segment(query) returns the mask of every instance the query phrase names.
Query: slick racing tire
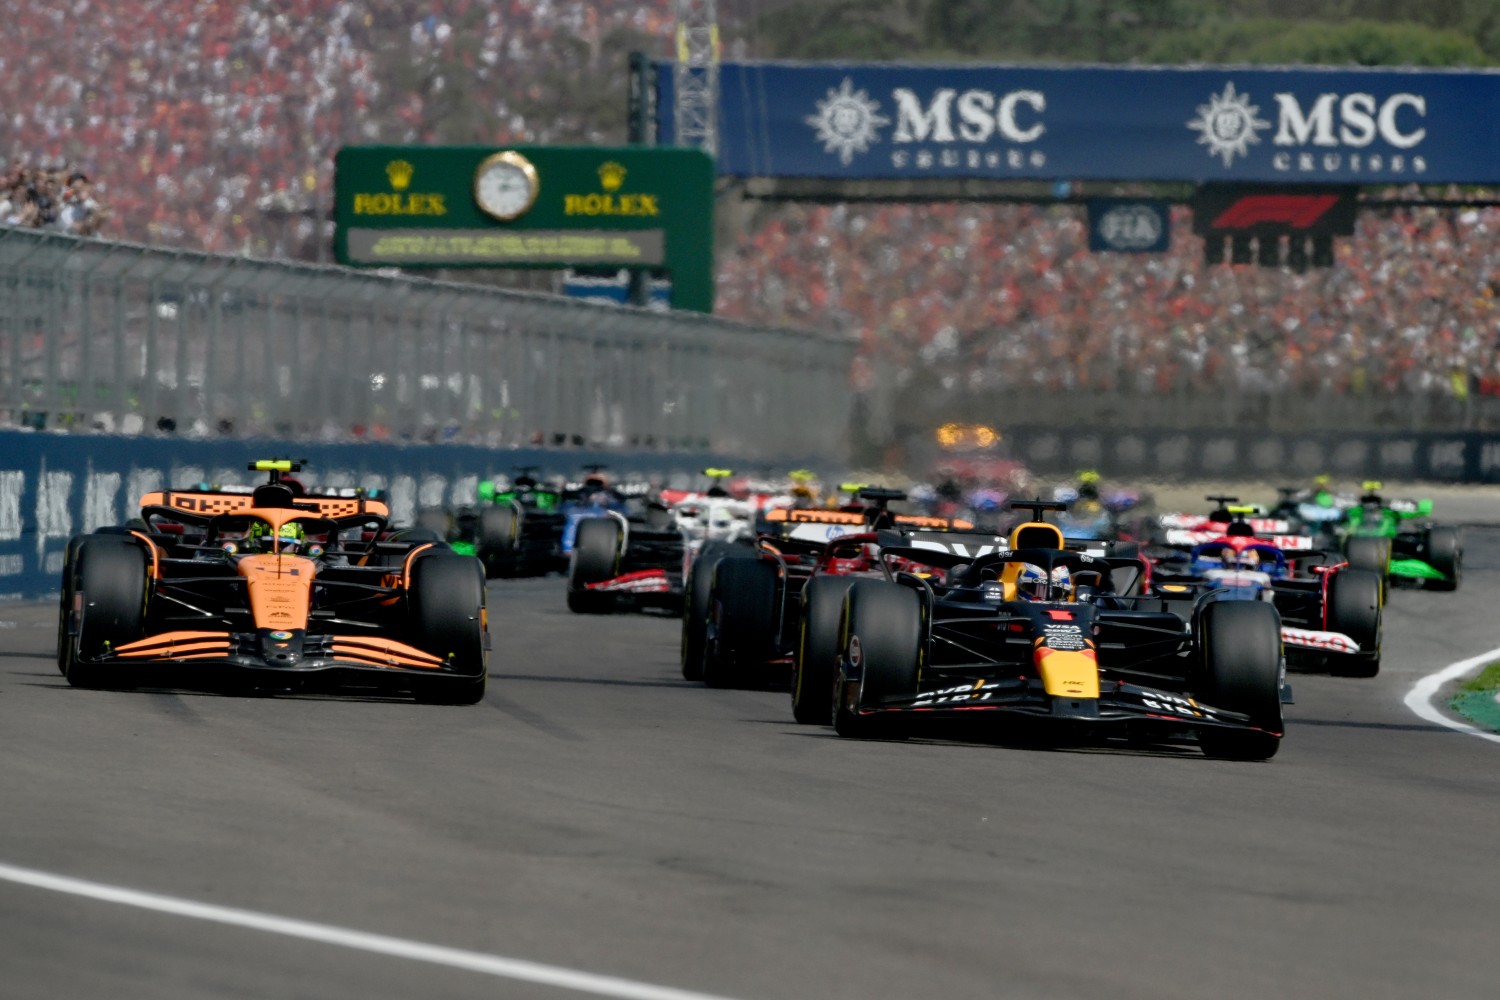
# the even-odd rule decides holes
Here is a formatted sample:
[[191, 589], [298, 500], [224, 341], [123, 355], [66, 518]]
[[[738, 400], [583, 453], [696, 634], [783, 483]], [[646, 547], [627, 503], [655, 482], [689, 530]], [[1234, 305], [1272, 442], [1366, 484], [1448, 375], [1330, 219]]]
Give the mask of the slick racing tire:
[[1330, 671], [1338, 676], [1355, 677], [1374, 677], [1379, 671], [1381, 659], [1382, 621], [1382, 580], [1375, 574], [1365, 570], [1345, 569], [1331, 575], [1329, 586], [1327, 622], [1330, 630], [1346, 634], [1361, 646], [1361, 653], [1349, 655], [1329, 655]]
[[73, 659], [74, 648], [69, 630], [69, 620], [76, 591], [77, 553], [89, 536], [80, 535], [71, 538], [65, 550], [60, 585], [59, 616], [57, 638], [57, 661], [59, 672], [66, 678]]
[[143, 637], [149, 594], [146, 553], [139, 544], [123, 536], [88, 536], [76, 551], [75, 593], [82, 596], [82, 607], [73, 648], [60, 663], [71, 686], [83, 688], [118, 687], [126, 677], [118, 665], [101, 665], [88, 662], [101, 656], [109, 649]]
[[855, 581], [852, 577], [819, 575], [809, 580], [802, 594], [800, 626], [791, 682], [791, 700], [794, 719], [799, 723], [807, 725], [831, 725], [839, 651], [840, 623], [845, 598]]
[[835, 730], [843, 737], [901, 739], [907, 735], [902, 721], [889, 715], [860, 715], [858, 710], [895, 695], [914, 695], [918, 692], [922, 635], [920, 601], [915, 591], [884, 580], [857, 580], [849, 589], [844, 605], [833, 717]]
[[1439, 525], [1429, 529], [1426, 544], [1427, 562], [1448, 579], [1427, 581], [1427, 589], [1450, 591], [1457, 590], [1462, 578], [1462, 548], [1459, 529]]
[[482, 509], [478, 520], [476, 544], [476, 554], [481, 560], [488, 576], [509, 576], [515, 572], [517, 559], [516, 544], [519, 521], [515, 510], [508, 506], [493, 506]]
[[1351, 568], [1373, 572], [1382, 579], [1384, 593], [1384, 582], [1389, 570], [1391, 543], [1389, 539], [1370, 536], [1356, 536], [1348, 537], [1345, 546], [1345, 558]]
[[413, 677], [413, 699], [426, 704], [472, 705], [483, 699], [487, 682], [487, 660], [485, 629], [485, 585], [481, 566], [473, 557], [444, 553], [419, 557], [413, 565], [408, 607], [413, 644], [444, 659], [451, 670], [441, 675]]
[[1251, 724], [1266, 732], [1203, 727], [1199, 733], [1201, 749], [1207, 756], [1240, 760], [1267, 760], [1278, 751], [1283, 727], [1281, 709], [1281, 652], [1280, 618], [1272, 604], [1258, 601], [1225, 600], [1212, 602], [1203, 611], [1199, 620], [1204, 689], [1201, 700], [1213, 707], [1247, 715]]
[[710, 600], [711, 627], [703, 661], [703, 680], [710, 687], [730, 687], [749, 681], [754, 670], [776, 655], [779, 586], [777, 568], [773, 563], [762, 559], [720, 558], [713, 567]]
[[681, 643], [680, 648], [682, 677], [689, 681], [701, 681], [703, 677], [703, 662], [706, 650], [709, 621], [712, 610], [711, 599], [714, 566], [723, 558], [749, 558], [754, 552], [747, 547], [715, 541], [706, 543], [693, 561], [689, 570], [685, 587]]
[[587, 590], [586, 584], [608, 581], [618, 575], [621, 533], [618, 523], [612, 518], [586, 518], [577, 523], [569, 569], [567, 599], [569, 609], [576, 613], [610, 613], [614, 606], [614, 595]]

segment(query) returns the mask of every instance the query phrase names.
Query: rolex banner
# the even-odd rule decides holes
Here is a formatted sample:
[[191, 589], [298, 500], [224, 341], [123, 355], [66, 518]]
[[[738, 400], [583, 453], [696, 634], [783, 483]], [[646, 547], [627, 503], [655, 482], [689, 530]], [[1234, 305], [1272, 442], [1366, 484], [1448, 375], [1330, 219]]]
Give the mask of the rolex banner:
[[[748, 177], [813, 177], [853, 179], [943, 177], [1312, 183], [1500, 183], [1500, 72], [1332, 69], [956, 66], [865, 64], [724, 63], [720, 66], [716, 166], [721, 175]], [[671, 63], [657, 66], [659, 142], [672, 145], [673, 79]]]

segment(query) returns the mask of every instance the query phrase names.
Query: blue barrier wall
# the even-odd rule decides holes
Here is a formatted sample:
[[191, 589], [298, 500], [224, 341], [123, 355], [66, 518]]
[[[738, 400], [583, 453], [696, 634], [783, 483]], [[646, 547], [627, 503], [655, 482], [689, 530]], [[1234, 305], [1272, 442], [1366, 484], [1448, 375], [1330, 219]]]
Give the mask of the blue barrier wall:
[[385, 490], [396, 523], [410, 523], [420, 507], [472, 502], [479, 479], [511, 474], [516, 465], [536, 465], [546, 474], [577, 475], [584, 463], [603, 463], [612, 473], [685, 478], [707, 465], [734, 465], [725, 456], [615, 453], [534, 449], [501, 450], [465, 445], [304, 445], [281, 441], [201, 441], [50, 434], [0, 431], [0, 599], [35, 599], [56, 593], [64, 549], [70, 536], [137, 516], [139, 496], [157, 488], [190, 486], [200, 481], [250, 485], [262, 479], [245, 468], [248, 462], [273, 456], [308, 460], [298, 478], [309, 487], [378, 487]]

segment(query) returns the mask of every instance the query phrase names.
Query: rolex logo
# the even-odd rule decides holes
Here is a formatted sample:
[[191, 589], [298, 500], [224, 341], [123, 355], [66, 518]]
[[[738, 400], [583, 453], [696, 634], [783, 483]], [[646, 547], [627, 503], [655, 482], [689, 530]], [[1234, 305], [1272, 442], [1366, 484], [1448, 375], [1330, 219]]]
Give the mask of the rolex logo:
[[607, 192], [617, 191], [623, 184], [627, 171], [621, 164], [613, 161], [607, 161], [598, 168], [598, 172], [603, 189]]
[[404, 160], [395, 160], [388, 163], [385, 168], [386, 174], [393, 189], [397, 191], [404, 191], [410, 184], [414, 171], [413, 165]]

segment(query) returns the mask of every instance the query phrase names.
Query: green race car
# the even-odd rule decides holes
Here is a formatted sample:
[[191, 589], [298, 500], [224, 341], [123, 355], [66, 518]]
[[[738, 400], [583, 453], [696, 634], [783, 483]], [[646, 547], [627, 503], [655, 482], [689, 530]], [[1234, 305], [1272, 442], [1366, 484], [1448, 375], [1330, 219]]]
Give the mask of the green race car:
[[1387, 500], [1379, 493], [1382, 483], [1366, 481], [1358, 504], [1347, 510], [1342, 528], [1344, 553], [1352, 567], [1372, 570], [1382, 574], [1388, 582], [1439, 590], [1456, 590], [1462, 578], [1462, 541], [1458, 528], [1434, 524], [1431, 520], [1432, 506], [1431, 499], [1409, 500]]
[[560, 549], [564, 524], [561, 492], [537, 480], [534, 467], [519, 467], [513, 481], [481, 481], [476, 488], [476, 505], [451, 511], [437, 507], [421, 513], [418, 524], [434, 530], [459, 552], [479, 557], [489, 577], [533, 576], [564, 569], [567, 562]]

